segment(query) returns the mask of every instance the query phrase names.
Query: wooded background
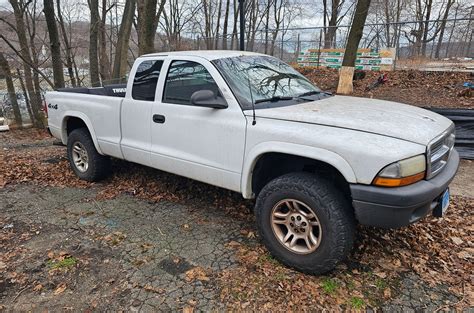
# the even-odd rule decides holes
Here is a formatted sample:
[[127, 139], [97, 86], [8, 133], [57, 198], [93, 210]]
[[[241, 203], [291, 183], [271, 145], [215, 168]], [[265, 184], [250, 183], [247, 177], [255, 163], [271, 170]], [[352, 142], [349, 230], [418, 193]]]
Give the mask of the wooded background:
[[[0, 84], [4, 94], [14, 93], [19, 102], [24, 102], [31, 120], [35, 126], [42, 126], [42, 95], [44, 91], [65, 86], [97, 86], [124, 81], [131, 65], [137, 56], [151, 52], [204, 49], [238, 49], [239, 12], [237, 0], [90, 0], [86, 1], [62, 0], [7, 0], [0, 7], [0, 65], [5, 84]], [[373, 48], [396, 47], [399, 57], [440, 59], [454, 57], [472, 57], [474, 48], [472, 44], [474, 7], [471, 0], [372, 0], [361, 41], [359, 46]], [[357, 0], [245, 0], [245, 49], [275, 55], [291, 63], [303, 49], [318, 47], [324, 48], [345, 47]], [[14, 110], [16, 122], [21, 126], [21, 112]]]

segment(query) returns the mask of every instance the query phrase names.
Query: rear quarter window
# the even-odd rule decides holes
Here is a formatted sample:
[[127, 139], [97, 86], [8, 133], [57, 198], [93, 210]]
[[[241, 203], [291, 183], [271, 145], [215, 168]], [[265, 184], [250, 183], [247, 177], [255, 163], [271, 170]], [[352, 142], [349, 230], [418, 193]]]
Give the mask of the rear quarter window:
[[158, 80], [161, 70], [163, 64], [163, 60], [147, 60], [140, 63], [135, 74], [132, 90], [132, 98], [136, 100], [151, 101], [155, 101], [155, 94]]

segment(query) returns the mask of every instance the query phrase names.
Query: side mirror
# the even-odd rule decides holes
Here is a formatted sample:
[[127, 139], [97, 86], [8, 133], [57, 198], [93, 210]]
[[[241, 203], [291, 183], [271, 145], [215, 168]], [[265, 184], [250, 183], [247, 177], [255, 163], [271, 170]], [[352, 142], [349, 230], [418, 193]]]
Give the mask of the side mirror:
[[190, 99], [192, 105], [204, 107], [206, 107], [218, 109], [224, 109], [228, 107], [228, 105], [223, 97], [217, 96], [213, 91], [209, 90], [200, 90], [193, 93]]

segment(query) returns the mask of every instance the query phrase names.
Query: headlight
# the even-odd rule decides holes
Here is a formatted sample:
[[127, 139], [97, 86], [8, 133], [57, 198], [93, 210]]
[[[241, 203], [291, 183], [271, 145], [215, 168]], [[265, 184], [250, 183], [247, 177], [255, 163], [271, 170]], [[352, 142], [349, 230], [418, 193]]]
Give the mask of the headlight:
[[426, 160], [424, 155], [419, 155], [414, 157], [402, 160], [395, 163], [389, 165], [382, 169], [376, 177], [373, 182], [374, 185], [386, 187], [398, 187], [407, 185], [412, 184], [421, 180], [425, 177], [426, 165]]

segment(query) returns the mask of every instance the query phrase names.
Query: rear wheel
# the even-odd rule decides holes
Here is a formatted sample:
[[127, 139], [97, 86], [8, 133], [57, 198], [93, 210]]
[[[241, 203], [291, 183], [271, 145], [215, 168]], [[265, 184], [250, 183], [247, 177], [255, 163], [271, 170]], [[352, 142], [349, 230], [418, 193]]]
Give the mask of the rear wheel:
[[348, 255], [352, 247], [355, 233], [355, 219], [349, 202], [342, 193], [329, 182], [322, 178], [310, 173], [292, 173], [280, 177], [273, 180], [264, 187], [257, 198], [256, 213], [258, 227], [263, 243], [274, 257], [286, 265], [306, 273], [315, 274], [321, 274], [331, 270]]
[[104, 178], [110, 171], [110, 160], [109, 158], [98, 153], [95, 147], [91, 137], [87, 129], [83, 128], [73, 130], [68, 136], [67, 152], [70, 165], [73, 170], [78, 177], [84, 180], [91, 181], [98, 181]]

